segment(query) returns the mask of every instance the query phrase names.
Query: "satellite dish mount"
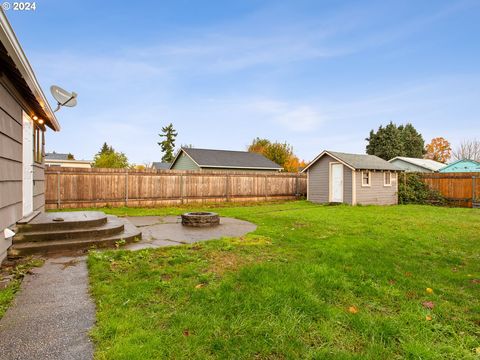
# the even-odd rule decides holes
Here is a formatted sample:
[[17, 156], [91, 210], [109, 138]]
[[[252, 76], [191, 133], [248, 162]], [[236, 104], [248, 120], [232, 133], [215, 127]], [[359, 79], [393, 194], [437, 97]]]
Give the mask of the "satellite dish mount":
[[57, 108], [53, 112], [57, 112], [62, 106], [73, 107], [77, 105], [77, 94], [74, 92], [69, 92], [59, 87], [59, 86], [54, 85], [50, 87], [50, 89], [51, 93], [57, 102]]

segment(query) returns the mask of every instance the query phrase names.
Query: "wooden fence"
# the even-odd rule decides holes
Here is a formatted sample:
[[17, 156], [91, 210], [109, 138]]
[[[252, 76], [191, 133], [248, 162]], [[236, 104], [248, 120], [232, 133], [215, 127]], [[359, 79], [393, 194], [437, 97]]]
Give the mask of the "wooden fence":
[[96, 168], [92, 169], [48, 167], [45, 172], [46, 182], [45, 196], [47, 209], [54, 209], [111, 206], [149, 207], [185, 204], [195, 202], [260, 201], [293, 199], [306, 194], [307, 180], [306, 175], [302, 174], [258, 172], [229, 172], [211, 171], [207, 172], [189, 171], [147, 170], [103, 169]]
[[422, 177], [426, 184], [431, 188], [440, 192], [446, 199], [452, 205], [464, 207], [480, 207], [480, 173], [423, 173]]

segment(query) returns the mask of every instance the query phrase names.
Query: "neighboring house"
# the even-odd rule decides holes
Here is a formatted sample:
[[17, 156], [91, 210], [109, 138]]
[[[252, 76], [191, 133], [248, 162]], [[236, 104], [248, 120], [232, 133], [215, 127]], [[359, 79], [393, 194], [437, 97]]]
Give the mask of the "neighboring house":
[[83, 168], [91, 168], [92, 161], [86, 160], [78, 160], [72, 159], [71, 154], [66, 154], [53, 152], [51, 153], [46, 153], [45, 158], [45, 165], [50, 166], [68, 167]]
[[402, 170], [409, 172], [419, 172], [430, 173], [438, 171], [446, 165], [443, 163], [428, 159], [415, 158], [405, 157], [396, 157], [388, 161], [393, 164]]
[[441, 173], [448, 173], [469, 172], [480, 172], [480, 162], [479, 162], [472, 160], [465, 159], [463, 160], [459, 160], [447, 165], [440, 170], [438, 171]]
[[318, 203], [345, 203], [354, 205], [359, 204], [366, 205], [370, 204], [381, 205], [390, 205], [397, 204], [398, 181], [397, 174], [401, 170], [394, 165], [376, 156], [344, 153], [329, 151], [325, 150], [312, 161], [302, 172], [307, 172], [307, 200]]
[[4, 13], [0, 9], [0, 262], [5, 258], [7, 250], [10, 246], [12, 233], [8, 228], [13, 226], [18, 220], [31, 216], [37, 211], [43, 210], [45, 202], [44, 165], [44, 152], [45, 132], [47, 127], [55, 131], [60, 131], [60, 126], [52, 111], [29, 63]]
[[241, 151], [215, 150], [209, 149], [182, 148], [177, 155], [169, 168], [175, 170], [211, 170], [234, 171], [272, 171], [277, 172], [282, 170], [282, 167], [260, 154], [251, 152]]
[[171, 165], [171, 163], [163, 162], [153, 162], [152, 165], [152, 169], [163, 170], [169, 170]]

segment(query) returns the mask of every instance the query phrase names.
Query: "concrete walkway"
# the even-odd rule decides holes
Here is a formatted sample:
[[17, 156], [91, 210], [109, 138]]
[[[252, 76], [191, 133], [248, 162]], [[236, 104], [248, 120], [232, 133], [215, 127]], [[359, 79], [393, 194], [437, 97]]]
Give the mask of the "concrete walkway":
[[88, 332], [94, 324], [95, 318], [95, 309], [94, 304], [88, 293], [88, 275], [85, 257], [64, 257], [48, 259], [42, 267], [33, 269], [33, 274], [25, 277], [21, 285], [21, 289], [12, 305], [0, 321], [0, 360], [20, 360], [61, 359], [66, 360], [93, 359], [93, 346], [88, 336]]
[[[14, 302], [0, 322], [0, 360], [81, 360], [93, 359], [93, 346], [88, 336], [88, 331], [93, 327], [95, 320], [95, 309], [93, 301], [88, 292], [88, 274], [85, 257], [49, 258], [42, 267], [33, 269], [34, 274], [26, 276]], [[143, 241], [127, 245], [126, 249], [135, 250], [191, 243], [224, 237], [239, 237], [255, 230], [257, 226], [249, 222], [228, 218], [221, 218], [220, 225], [210, 228], [188, 228], [181, 225], [179, 217], [173, 216], [165, 217], [148, 216], [127, 218], [134, 224], [140, 228], [143, 234]]]

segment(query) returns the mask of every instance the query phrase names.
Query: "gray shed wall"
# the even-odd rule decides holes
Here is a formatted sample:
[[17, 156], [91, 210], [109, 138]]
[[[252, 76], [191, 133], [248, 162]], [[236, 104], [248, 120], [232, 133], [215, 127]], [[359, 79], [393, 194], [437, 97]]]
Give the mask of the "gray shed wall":
[[362, 171], [356, 171], [356, 203], [363, 205], [394, 205], [398, 203], [398, 174], [391, 172], [392, 177], [391, 186], [384, 186], [384, 172], [380, 171], [371, 171], [371, 186], [367, 187], [362, 186]]
[[[308, 169], [308, 182], [307, 186], [308, 196], [308, 200], [317, 203], [329, 203], [330, 180], [330, 162], [337, 162], [336, 160], [328, 155], [324, 155], [314, 164]], [[352, 205], [352, 170], [345, 166], [343, 166], [344, 180], [344, 202]]]
[[7, 249], [11, 246], [11, 239], [5, 239], [3, 230], [7, 227], [14, 225], [22, 216], [22, 176], [23, 172], [22, 161], [22, 143], [23, 139], [22, 114], [22, 108], [10, 94], [3, 83], [0, 78], [0, 262], [5, 258]]

